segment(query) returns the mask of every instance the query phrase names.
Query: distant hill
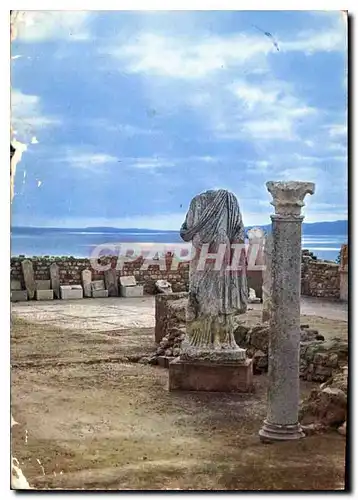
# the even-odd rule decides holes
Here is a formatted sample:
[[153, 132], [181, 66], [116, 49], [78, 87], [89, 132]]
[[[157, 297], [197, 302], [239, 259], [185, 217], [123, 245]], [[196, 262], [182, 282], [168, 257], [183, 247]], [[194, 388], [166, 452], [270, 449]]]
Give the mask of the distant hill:
[[[324, 222], [308, 223], [303, 223], [302, 228], [303, 234], [308, 236], [309, 235], [348, 235], [348, 220], [341, 220], [339, 221]], [[247, 230], [253, 227], [259, 227], [266, 231], [271, 231], [271, 225], [266, 225], [264, 226], [250, 226], [245, 229]]]
[[[154, 233], [178, 233], [180, 230], [162, 230], [154, 229], [132, 228], [97, 227], [75, 228], [54, 228], [32, 227], [12, 227], [11, 230], [14, 234], [43, 234], [43, 233], [76, 232], [92, 233], [96, 232], [125, 234], [134, 233], [145, 233], [149, 234]], [[340, 221], [308, 223], [303, 223], [303, 235], [348, 235], [348, 220], [338, 220]], [[258, 225], [256, 226], [249, 226], [245, 228], [247, 230], [253, 227], [260, 227], [266, 231], [270, 231], [272, 225]]]

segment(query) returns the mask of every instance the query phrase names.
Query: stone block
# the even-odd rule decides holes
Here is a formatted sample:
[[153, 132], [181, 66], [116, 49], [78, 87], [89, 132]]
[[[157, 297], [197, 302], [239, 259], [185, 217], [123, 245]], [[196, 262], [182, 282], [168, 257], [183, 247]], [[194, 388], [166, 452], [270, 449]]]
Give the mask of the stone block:
[[176, 358], [173, 356], [158, 356], [157, 359], [157, 364], [162, 367], [168, 369], [169, 367], [170, 362], [174, 360]]
[[121, 287], [126, 287], [135, 286], [137, 285], [136, 280], [134, 276], [121, 276], [119, 279]]
[[95, 280], [91, 282], [91, 286], [92, 292], [96, 290], [97, 291], [101, 290], [105, 290], [104, 280]]
[[50, 280], [37, 280], [35, 281], [36, 285], [36, 290], [50, 290], [51, 288], [51, 284]]
[[91, 297], [91, 293], [92, 289], [91, 286], [92, 278], [92, 274], [91, 270], [87, 269], [82, 271], [81, 275], [83, 288], [85, 297]]
[[186, 308], [188, 297], [188, 293], [184, 292], [177, 292], [179, 293], [167, 294], [160, 294], [155, 296], [155, 342], [158, 343], [166, 336], [170, 328], [174, 326], [175, 327], [186, 322]]
[[65, 300], [80, 299], [84, 298], [83, 297], [83, 290], [81, 286], [79, 285], [61, 285], [60, 288], [61, 298]]
[[108, 295], [108, 290], [93, 290], [92, 293], [92, 297], [95, 298], [106, 298], [110, 295]]
[[35, 295], [36, 285], [34, 277], [34, 274], [33, 265], [31, 261], [32, 260], [26, 259], [21, 262], [22, 269], [25, 285], [26, 291], [27, 289], [29, 299], [33, 299]]
[[253, 391], [253, 367], [252, 360], [247, 359], [241, 363], [222, 363], [181, 361], [180, 358], [175, 358], [169, 365], [169, 391], [175, 391], [179, 390], [186, 391], [227, 392], [231, 392], [248, 393]]
[[112, 268], [110, 269], [105, 271], [104, 274], [104, 278], [106, 290], [108, 290], [108, 296], [112, 297], [114, 296], [118, 296], [118, 282], [116, 269]]
[[348, 281], [349, 277], [348, 275], [348, 271], [342, 270], [340, 272], [340, 300], [343, 301], [347, 302], [348, 300]]
[[27, 301], [28, 299], [28, 295], [27, 290], [15, 290], [11, 291], [11, 300], [12, 302]]
[[126, 287], [122, 286], [120, 288], [122, 298], [123, 297], [139, 297], [143, 296], [143, 293], [144, 289], [142, 285], [138, 285], [134, 286], [130, 286]]
[[53, 290], [43, 289], [37, 289], [35, 293], [35, 298], [40, 301], [43, 300], [53, 300], [54, 294], [53, 295]]
[[18, 291], [22, 290], [22, 288], [20, 280], [11, 280], [11, 291]]

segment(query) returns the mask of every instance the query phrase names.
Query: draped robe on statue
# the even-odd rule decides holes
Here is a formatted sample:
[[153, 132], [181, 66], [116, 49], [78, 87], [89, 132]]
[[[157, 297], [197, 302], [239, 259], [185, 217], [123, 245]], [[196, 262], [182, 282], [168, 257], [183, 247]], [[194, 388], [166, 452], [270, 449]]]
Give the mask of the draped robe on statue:
[[[189, 357], [196, 356], [213, 358], [213, 353], [231, 354], [233, 359], [242, 358], [245, 351], [237, 346], [233, 333], [233, 315], [246, 312], [247, 307], [248, 291], [246, 276], [246, 258], [244, 250], [244, 227], [237, 199], [233, 194], [225, 190], [210, 190], [194, 197], [180, 231], [181, 238], [187, 242], [191, 241], [193, 246], [192, 258], [190, 264], [189, 287], [189, 297], [187, 311], [187, 335], [182, 347], [182, 357]], [[205, 259], [205, 249], [210, 254], [223, 254], [221, 265], [214, 260]], [[236, 259], [235, 266], [233, 257], [235, 244], [241, 244], [240, 251], [235, 254], [236, 258], [240, 255], [240, 259]]]

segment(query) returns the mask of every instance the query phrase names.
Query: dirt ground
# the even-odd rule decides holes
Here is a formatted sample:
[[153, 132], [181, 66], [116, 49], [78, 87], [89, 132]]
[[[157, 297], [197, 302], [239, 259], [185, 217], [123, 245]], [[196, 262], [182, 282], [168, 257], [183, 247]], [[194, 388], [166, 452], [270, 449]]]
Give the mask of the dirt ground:
[[[255, 376], [255, 393], [250, 395], [237, 395], [198, 393], [168, 393], [168, 371], [163, 368], [135, 363], [138, 358], [154, 350], [154, 327], [107, 329], [93, 331], [83, 328], [65, 328], [22, 315], [17, 310], [12, 314], [11, 351], [12, 375], [12, 414], [17, 422], [12, 431], [12, 450], [32, 488], [45, 489], [193, 490], [335, 490], [344, 488], [345, 464], [345, 438], [336, 432], [308, 437], [297, 442], [265, 445], [257, 439], [266, 411], [267, 376]], [[318, 328], [326, 337], [347, 336], [347, 322], [319, 317], [303, 316], [302, 322]], [[312, 383], [301, 383], [302, 397], [310, 391]], [[261, 313], [254, 309], [247, 314], [255, 322]]]

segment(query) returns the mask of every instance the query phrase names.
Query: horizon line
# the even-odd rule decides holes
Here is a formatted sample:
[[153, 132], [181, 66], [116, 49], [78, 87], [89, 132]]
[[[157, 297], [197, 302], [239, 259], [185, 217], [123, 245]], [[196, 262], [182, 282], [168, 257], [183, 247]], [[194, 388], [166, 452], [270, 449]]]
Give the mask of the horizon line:
[[[128, 227], [102, 226], [78, 226], [74, 227], [64, 226], [22, 226], [18, 225], [16, 226], [10, 226], [10, 229], [16, 229], [20, 228], [29, 229], [66, 229], [70, 230], [77, 229], [112, 229], [125, 231], [126, 230], [150, 231], [167, 232], [176, 232], [180, 231], [180, 228], [176, 229], [162, 229], [154, 228], [132, 227]], [[303, 224], [313, 225], [314, 224], [324, 224], [322, 223], [330, 224], [338, 222], [348, 222], [348, 218], [346, 219], [339, 219], [332, 221], [328, 221], [304, 222], [303, 220]], [[265, 224], [244, 225], [244, 227], [254, 227], [271, 226], [270, 222]]]

